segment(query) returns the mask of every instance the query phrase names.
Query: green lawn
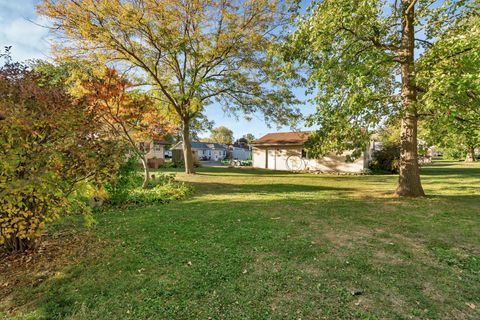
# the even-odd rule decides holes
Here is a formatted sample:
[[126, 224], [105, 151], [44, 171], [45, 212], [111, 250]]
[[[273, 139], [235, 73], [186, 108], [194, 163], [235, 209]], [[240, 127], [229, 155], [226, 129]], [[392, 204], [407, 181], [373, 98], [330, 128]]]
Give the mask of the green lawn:
[[18, 318], [79, 319], [440, 319], [480, 319], [480, 164], [468, 164], [441, 162], [422, 169], [422, 181], [428, 197], [421, 199], [399, 199], [392, 196], [397, 177], [384, 175], [347, 176], [284, 173], [244, 169], [203, 168], [194, 177], [178, 173], [178, 179], [191, 182], [196, 190], [195, 195], [188, 200], [155, 207], [113, 211], [97, 215], [98, 224], [92, 230], [72, 233], [72, 221], [58, 227], [59, 239], [77, 237], [50, 259], [33, 258], [36, 264], [25, 271], [16, 288], [0, 301], [0, 309]]

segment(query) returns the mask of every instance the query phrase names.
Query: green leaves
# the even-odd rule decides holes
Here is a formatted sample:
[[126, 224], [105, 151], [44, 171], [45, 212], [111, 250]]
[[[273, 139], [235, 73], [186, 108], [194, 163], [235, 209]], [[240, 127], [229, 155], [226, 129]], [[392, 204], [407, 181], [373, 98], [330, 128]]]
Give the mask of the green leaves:
[[[64, 59], [83, 58], [104, 63], [114, 63], [135, 74], [140, 74], [145, 80], [142, 84], [152, 91], [160, 106], [182, 131], [183, 139], [189, 141], [190, 127], [204, 116], [205, 107], [216, 102], [220, 108], [236, 116], [242, 112], [247, 119], [253, 114], [262, 113], [267, 122], [274, 122], [280, 125], [295, 125], [302, 115], [296, 106], [299, 102], [292, 93], [289, 81], [278, 76], [283, 67], [281, 62], [268, 55], [280, 34], [280, 28], [288, 19], [290, 1], [264, 0], [221, 1], [215, 0], [186, 1], [180, 0], [149, 0], [135, 1], [114, 0], [104, 1], [44, 0], [38, 7], [38, 12], [52, 19], [53, 29], [70, 40], [58, 44], [56, 52]], [[188, 155], [185, 159], [186, 172], [192, 172], [192, 165]], [[190, 146], [185, 143], [186, 151]]]
[[[366, 132], [376, 129], [386, 121], [399, 117], [408, 109], [401, 109], [400, 98], [399, 67], [404, 59], [404, 49], [401, 40], [402, 9], [400, 1], [382, 1], [327, 0], [314, 2], [307, 14], [300, 18], [295, 29], [285, 42], [280, 53], [283, 59], [291, 64], [297, 63], [303, 68], [308, 89], [316, 95], [311, 101], [317, 105], [317, 111], [307, 118], [307, 124], [318, 129], [308, 143], [312, 154], [323, 155], [333, 150], [339, 152], [352, 148], [359, 154], [369, 136]], [[417, 33], [417, 46], [428, 48], [419, 60], [413, 63], [416, 67], [409, 77], [422, 94], [420, 101], [411, 103], [409, 109], [422, 114], [441, 114], [445, 121], [431, 120], [435, 125], [467, 115], [478, 114], [478, 80], [479, 39], [478, 26], [478, 1], [448, 1], [433, 7], [429, 1], [419, 1], [414, 4]], [[458, 121], [452, 123], [459, 128]]]
[[289, 61], [299, 60], [307, 69], [307, 85], [317, 94], [312, 100], [317, 106], [316, 113], [308, 117], [307, 124], [321, 128], [311, 137], [308, 145], [312, 154], [323, 155], [333, 150], [340, 153], [347, 149], [355, 149], [357, 157], [368, 138], [366, 130], [373, 128], [389, 115], [398, 113], [398, 97], [394, 94], [397, 86], [395, 79], [396, 64], [392, 41], [394, 35], [387, 27], [393, 18], [382, 16], [382, 1], [359, 1], [342, 0], [316, 2], [311, 14], [301, 19], [295, 32], [291, 34], [283, 49], [283, 58]]
[[421, 112], [426, 116], [422, 123], [425, 130], [423, 134], [427, 140], [440, 146], [446, 147], [465, 148], [474, 147], [480, 145], [480, 80], [479, 76], [480, 72], [480, 21], [477, 10], [472, 10], [465, 12], [464, 16], [446, 29], [441, 36], [418, 61], [418, 71], [417, 75], [419, 86], [422, 90], [419, 101]]
[[58, 218], [59, 215], [69, 211], [71, 202], [69, 195], [76, 190], [78, 183], [83, 181], [100, 182], [108, 179], [116, 169], [118, 159], [124, 156], [125, 151], [120, 144], [104, 134], [102, 126], [91, 118], [83, 101], [74, 99], [67, 94], [59, 71], [52, 67], [39, 72], [34, 72], [22, 65], [8, 62], [0, 70], [0, 109], [6, 119], [0, 121], [0, 245], [5, 244], [11, 250], [24, 250], [31, 241], [42, 234], [46, 224]]
[[231, 130], [224, 126], [220, 126], [220, 127], [213, 128], [211, 131], [210, 140], [212, 142], [214, 142], [222, 144], [229, 144], [233, 143], [233, 133]]
[[45, 0], [38, 8], [39, 13], [52, 18], [55, 28], [72, 41], [60, 43], [57, 52], [64, 58], [81, 56], [91, 60], [124, 64], [126, 68], [134, 68], [138, 74], [142, 74], [149, 87], [158, 93], [157, 98], [167, 110], [183, 121], [193, 119], [203, 112], [206, 105], [220, 100], [223, 108], [235, 114], [239, 112], [249, 114], [260, 112], [270, 121], [286, 124], [299, 118], [299, 112], [293, 105], [297, 103], [285, 79], [278, 79], [280, 61], [274, 61], [268, 57], [268, 52], [278, 37], [277, 28], [287, 20], [288, 10], [286, 2], [268, 0], [220, 1], [208, 0], [194, 1], [166, 0], [122, 1], [81, 1], [63, 0], [57, 1]]

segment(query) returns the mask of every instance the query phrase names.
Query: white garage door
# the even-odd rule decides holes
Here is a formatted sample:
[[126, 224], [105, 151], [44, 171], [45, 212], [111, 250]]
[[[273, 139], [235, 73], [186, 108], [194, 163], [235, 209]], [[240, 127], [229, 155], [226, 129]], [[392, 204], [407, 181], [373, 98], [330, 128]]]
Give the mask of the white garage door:
[[272, 169], [275, 170], [276, 168], [276, 150], [274, 149], [268, 149], [267, 151], [266, 149], [267, 155], [267, 161], [268, 169]]

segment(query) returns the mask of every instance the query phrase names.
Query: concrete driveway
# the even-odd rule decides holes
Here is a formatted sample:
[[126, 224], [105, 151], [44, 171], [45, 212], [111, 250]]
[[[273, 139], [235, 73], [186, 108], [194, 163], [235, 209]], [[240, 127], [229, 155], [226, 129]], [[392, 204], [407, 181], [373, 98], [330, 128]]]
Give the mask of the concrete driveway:
[[226, 167], [228, 166], [219, 161], [207, 160], [209, 161], [199, 161], [200, 165], [206, 167]]

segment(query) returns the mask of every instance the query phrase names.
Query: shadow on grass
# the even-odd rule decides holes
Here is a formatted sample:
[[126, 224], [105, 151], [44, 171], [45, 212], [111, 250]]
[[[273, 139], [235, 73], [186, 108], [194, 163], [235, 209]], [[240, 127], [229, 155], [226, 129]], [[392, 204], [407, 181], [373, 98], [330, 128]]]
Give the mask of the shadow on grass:
[[[354, 305], [357, 298], [348, 293], [353, 285], [369, 288], [362, 294], [375, 305], [371, 314], [387, 318], [407, 317], [412, 308], [431, 309], [430, 318], [451, 318], [448, 309], [465, 306], [457, 297], [464, 294], [475, 295], [475, 288], [471, 282], [475, 274], [466, 269], [459, 281], [454, 265], [429, 259], [417, 247], [427, 250], [426, 244], [440, 241], [451, 245], [475, 243], [475, 233], [469, 225], [479, 223], [472, 208], [457, 214], [455, 206], [432, 205], [427, 198], [416, 201], [415, 210], [409, 210], [410, 203], [402, 201], [387, 204], [379, 198], [374, 201], [361, 199], [324, 199], [308, 202], [283, 200], [205, 201], [193, 205], [185, 201], [160, 207], [133, 209], [101, 217], [95, 232], [111, 244], [98, 256], [86, 255], [82, 261], [61, 270], [34, 287], [16, 291], [12, 297], [15, 306], [27, 304], [38, 313], [33, 318], [56, 319], [143, 319], [160, 317], [165, 319], [242, 318], [292, 318], [297, 316], [298, 309], [306, 319], [316, 318], [316, 310], [321, 309], [337, 318], [354, 318], [360, 307]], [[446, 296], [438, 305], [422, 288], [425, 282]], [[282, 316], [270, 307], [283, 294], [289, 298], [283, 305]], [[313, 189], [306, 186], [279, 184], [285, 193], [290, 188], [307, 192]], [[203, 184], [205, 188], [217, 187], [226, 191], [224, 184]], [[402, 309], [394, 308], [397, 301], [402, 301]], [[389, 295], [395, 296], [395, 301], [384, 300]], [[425, 259], [416, 264], [414, 257]], [[460, 197], [470, 202], [473, 197]], [[432, 213], [438, 217], [432, 223]], [[455, 202], [461, 198], [453, 197]]]
[[[352, 193], [359, 191], [368, 196], [367, 188], [385, 182], [376, 176], [336, 177], [328, 176], [328, 185], [314, 185], [321, 177], [254, 169], [200, 168], [197, 175], [207, 175], [210, 182], [189, 182], [195, 187], [197, 195], [231, 195], [231, 200], [209, 197], [198, 197], [193, 201], [173, 202], [167, 205], [114, 211], [97, 216], [98, 224], [94, 230], [105, 246], [97, 256], [88, 253], [77, 262], [38, 282], [35, 273], [31, 275], [33, 285], [16, 288], [10, 297], [14, 307], [38, 312], [29, 318], [60, 319], [140, 319], [155, 318], [176, 319], [297, 318], [299, 309], [305, 319], [321, 318], [314, 312], [321, 310], [333, 318], [357, 318], [359, 309], [382, 318], [409, 318], [412, 310], [431, 310], [424, 318], [456, 318], [448, 311], [456, 308], [467, 311], [462, 296], [474, 297], [478, 286], [478, 275], [466, 269], [460, 279], [455, 265], [431, 259], [426, 244], [440, 242], [461, 250], [471, 247], [478, 248], [479, 196], [463, 194], [455, 195], [437, 195], [420, 199], [381, 198], [375, 193], [368, 199], [351, 197]], [[454, 175], [465, 178], [480, 173], [480, 168], [448, 168], [439, 166], [422, 168], [422, 173], [437, 183], [453, 190], [457, 187], [449, 184]], [[364, 308], [349, 291], [360, 285], [366, 288], [362, 297], [375, 305]], [[442, 300], [437, 302], [421, 289], [426, 282], [434, 292], [442, 292]], [[215, 177], [241, 178], [242, 174], [253, 175], [230, 183], [215, 182]], [[280, 177], [270, 184], [253, 180], [257, 177]], [[277, 199], [250, 197], [255, 194], [281, 194]], [[304, 198], [296, 199], [285, 195], [292, 193], [309, 194]], [[290, 177], [307, 179], [290, 185]], [[351, 183], [341, 187], [335, 185], [337, 179]], [[459, 191], [468, 191], [470, 187], [460, 186]], [[277, 312], [271, 306], [284, 308]], [[279, 304], [279, 296], [287, 298]], [[448, 175], [443, 180], [435, 176]], [[441, 170], [440, 175], [430, 170]], [[380, 193], [386, 190], [378, 187]]]
[[[295, 173], [287, 171], [277, 171], [273, 170], [261, 169], [249, 167], [232, 168], [226, 167], [199, 167], [194, 169], [195, 173], [200, 174], [215, 173], [222, 174], [223, 177], [225, 173], [245, 174], [254, 175], [277, 175], [281, 176], [290, 175], [294, 175]], [[161, 168], [156, 170], [152, 170], [152, 172], [172, 172], [183, 173], [185, 169], [181, 168], [169, 168], [165, 169]]]
[[421, 175], [426, 176], [448, 176], [450, 179], [453, 175], [460, 179], [463, 177], [474, 175], [475, 176], [480, 176], [480, 167], [475, 164], [472, 164], [471, 167], [467, 165], [458, 167], [451, 165], [439, 164], [437, 165], [434, 164], [422, 167], [421, 168]]
[[357, 190], [354, 188], [339, 187], [296, 184], [281, 184], [277, 183], [267, 184], [232, 184], [226, 183], [204, 182], [189, 182], [195, 189], [197, 194], [258, 194], [273, 193], [316, 192], [330, 191], [331, 192], [347, 192]]
[[451, 167], [455, 167], [462, 164], [464, 162], [459, 161], [455, 162], [455, 161], [444, 162], [440, 161], [434, 161], [431, 163], [422, 165], [422, 167], [427, 167], [425, 168], [432, 167], [446, 167], [444, 168]]
[[[232, 168], [226, 167], [201, 167], [195, 169], [195, 172], [192, 176], [196, 175], [201, 176], [241, 177], [243, 175], [253, 175], [259, 177], [279, 177], [284, 178], [309, 177], [313, 178], [330, 177], [336, 177], [341, 178], [350, 177], [348, 178], [356, 177], [360, 178], [361, 177], [373, 176], [373, 175], [350, 174], [352, 175], [344, 174], [336, 174], [335, 172], [318, 174], [311, 172], [298, 171], [298, 172], [275, 170], [262, 169], [249, 167]], [[184, 173], [183, 169], [175, 168], [170, 168], [168, 169], [159, 169], [155, 172], [167, 172]], [[395, 175], [380, 173], [374, 176], [384, 176], [386, 177], [393, 176]]]
[[[473, 194], [467, 195], [463, 194], [451, 195], [436, 194], [426, 197], [426, 198], [442, 200], [443, 203], [447, 203], [452, 206], [457, 206], [456, 209], [458, 211], [462, 211], [465, 205], [470, 205], [473, 207], [477, 207], [479, 215], [480, 213], [480, 189], [479, 192], [478, 194]], [[459, 190], [465, 190], [464, 188]]]
[[[195, 169], [197, 175], [210, 176], [237, 177], [243, 175], [253, 175], [262, 177], [283, 177], [281, 178], [291, 177], [308, 176], [321, 178], [322, 177], [337, 177], [336, 173], [329, 173], [317, 175], [305, 172], [297, 172], [281, 171], [253, 168], [249, 167], [245, 168], [211, 167], [201, 167]], [[454, 174], [458, 178], [470, 175], [480, 176], [480, 167], [474, 163], [470, 165], [471, 164], [462, 165], [462, 163], [455, 164], [447, 163], [435, 163], [423, 166], [420, 168], [422, 176], [447, 176], [451, 179]], [[338, 177], [353, 177], [357, 178], [370, 177], [397, 177], [397, 174], [392, 174], [379, 172], [371, 175], [355, 175], [351, 176], [347, 175], [338, 175]], [[154, 170], [151, 172], [170, 172], [183, 173], [183, 168], [171, 168], [167, 169]]]

